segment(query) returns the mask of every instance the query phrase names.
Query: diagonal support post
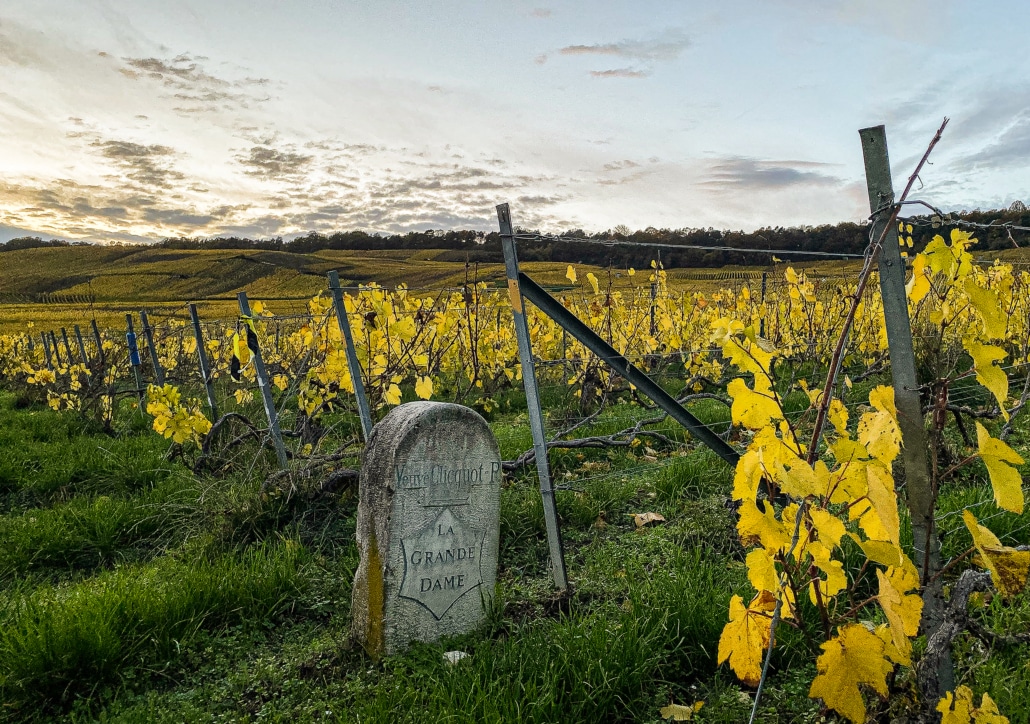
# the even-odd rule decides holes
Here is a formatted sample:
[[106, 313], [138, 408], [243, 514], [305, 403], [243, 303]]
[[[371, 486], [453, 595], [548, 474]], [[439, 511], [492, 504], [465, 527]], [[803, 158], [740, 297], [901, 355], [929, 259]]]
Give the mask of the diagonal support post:
[[661, 408], [671, 417], [682, 425], [697, 439], [711, 449], [728, 463], [735, 466], [740, 454], [720, 437], [709, 429], [644, 372], [639, 369], [525, 274], [519, 273], [519, 285], [522, 295], [547, 314], [565, 330]]

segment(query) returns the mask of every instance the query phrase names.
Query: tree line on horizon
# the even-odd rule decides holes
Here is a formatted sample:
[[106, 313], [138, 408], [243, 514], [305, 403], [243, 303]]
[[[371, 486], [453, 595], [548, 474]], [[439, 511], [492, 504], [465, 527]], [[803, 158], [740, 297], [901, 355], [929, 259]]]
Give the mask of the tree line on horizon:
[[[812, 251], [837, 254], [862, 254], [868, 243], [868, 224], [844, 222], [816, 226], [760, 228], [752, 232], [706, 229], [660, 229], [653, 227], [635, 231], [623, 226], [590, 235], [579, 228], [548, 236], [524, 228], [515, 231], [532, 238], [519, 239], [519, 254], [521, 261], [548, 261], [619, 267], [645, 267], [658, 258], [666, 268], [719, 267], [729, 265], [765, 265], [772, 262], [772, 257]], [[355, 231], [325, 233], [313, 231], [285, 242], [282, 237], [255, 239], [234, 236], [210, 238], [175, 237], [139, 247], [185, 250], [220, 249], [254, 249], [304, 254], [327, 250], [367, 251], [372, 250], [451, 250], [453, 261], [503, 262], [499, 233], [470, 230], [425, 230], [393, 235]], [[965, 211], [938, 216], [928, 215], [912, 217], [914, 249], [918, 251], [941, 229], [962, 222], [992, 226], [974, 229], [980, 251], [1013, 248], [1013, 239], [1004, 225], [1030, 226], [1030, 213], [1022, 202], [1016, 202], [1006, 210]], [[31, 248], [84, 245], [88, 243], [21, 237], [0, 245], [0, 252]], [[794, 261], [813, 258], [800, 255]], [[768, 256], [755, 250], [768, 250]]]

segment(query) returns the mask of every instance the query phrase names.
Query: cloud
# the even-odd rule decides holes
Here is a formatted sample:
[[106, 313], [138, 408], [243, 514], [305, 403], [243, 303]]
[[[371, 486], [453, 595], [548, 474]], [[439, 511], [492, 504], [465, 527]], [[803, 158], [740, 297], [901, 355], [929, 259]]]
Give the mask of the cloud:
[[654, 38], [643, 40], [625, 40], [613, 43], [568, 45], [557, 51], [562, 55], [570, 56], [583, 55], [611, 56], [649, 63], [676, 60], [691, 43], [690, 39], [682, 30], [674, 29]]
[[236, 160], [248, 168], [247, 173], [251, 175], [260, 176], [269, 179], [294, 177], [304, 171], [312, 160], [312, 156], [297, 153], [292, 150], [279, 150], [263, 145], [253, 146], [245, 155], [237, 155]]
[[[690, 38], [680, 29], [670, 29], [657, 36], [642, 40], [625, 40], [608, 43], [566, 45], [557, 51], [561, 56], [576, 56], [617, 58], [635, 62], [637, 66], [589, 70], [590, 76], [596, 78], [616, 78], [637, 79], [649, 76], [657, 63], [676, 60], [691, 44]], [[547, 61], [548, 55], [537, 56], [536, 62], [541, 64]]]
[[607, 171], [615, 171], [633, 168], [637, 168], [641, 165], [629, 159], [623, 159], [625, 160], [616, 161], [605, 164], [603, 168]]
[[52, 52], [62, 50], [57, 43], [38, 30], [26, 26], [7, 18], [0, 18], [0, 66], [6, 65], [27, 68], [49, 68], [59, 66], [59, 61], [52, 57]]
[[96, 140], [90, 146], [100, 149], [102, 155], [124, 171], [126, 177], [144, 186], [166, 189], [172, 187], [172, 182], [184, 180], [184, 175], [169, 167], [169, 160], [174, 154], [173, 149], [162, 145], [145, 145], [127, 141], [115, 140]]
[[618, 69], [611, 69], [600, 71], [593, 70], [589, 72], [591, 76], [597, 78], [644, 78], [651, 74], [647, 71], [636, 70], [631, 68], [622, 68]]
[[156, 82], [168, 91], [167, 96], [180, 104], [174, 109], [183, 114], [190, 114], [243, 107], [247, 108], [252, 102], [262, 102], [270, 99], [263, 88], [269, 84], [269, 79], [246, 77], [230, 80], [208, 73], [200, 62], [206, 58], [183, 53], [169, 59], [152, 57], [136, 58], [123, 58], [124, 66], [118, 70], [131, 80]]
[[1030, 162], [1030, 112], [1025, 111], [1012, 119], [1010, 119], [1006, 128], [992, 140], [978, 150], [963, 155], [953, 161], [952, 167], [978, 170], [989, 169], [996, 170], [1018, 168], [1025, 168]]
[[47, 240], [58, 238], [52, 235], [45, 234], [27, 229], [0, 224], [0, 243], [4, 243], [14, 238], [33, 237], [38, 237]]
[[536, 7], [530, 11], [530, 16], [538, 18], [547, 18], [552, 15], [552, 11], [548, 8], [540, 7]]
[[244, 216], [250, 207], [245, 205], [235, 206], [215, 205], [205, 208], [161, 194], [145, 195], [126, 187], [81, 184], [68, 179], [0, 184], [0, 209], [4, 210], [4, 220], [8, 224], [65, 238], [80, 238], [98, 241], [125, 240], [155, 240], [163, 236], [193, 235]]
[[833, 165], [803, 161], [762, 161], [757, 159], [744, 157], [727, 157], [713, 162], [709, 166], [707, 180], [700, 182], [701, 186], [712, 190], [761, 191], [777, 190], [802, 185], [838, 186], [844, 183], [842, 179], [819, 170]]

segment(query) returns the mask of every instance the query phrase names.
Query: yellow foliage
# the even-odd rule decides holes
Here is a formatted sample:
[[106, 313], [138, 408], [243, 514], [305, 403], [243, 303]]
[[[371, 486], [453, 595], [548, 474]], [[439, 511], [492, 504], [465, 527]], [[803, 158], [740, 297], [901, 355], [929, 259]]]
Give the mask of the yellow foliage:
[[973, 701], [973, 691], [965, 685], [960, 685], [953, 693], [948, 691], [938, 703], [936, 710], [943, 714], [941, 724], [1009, 724], [1009, 719], [1000, 714], [995, 703], [987, 693], [983, 694], [980, 707], [975, 707]]
[[976, 518], [969, 510], [964, 510], [963, 520], [972, 537], [975, 546], [980, 555], [980, 563], [990, 571], [993, 583], [1006, 599], [1025, 589], [1030, 568], [1030, 551], [1018, 551], [1014, 548], [1003, 546], [998, 538], [987, 528], [979, 524]]
[[817, 674], [808, 693], [811, 698], [821, 698], [827, 707], [836, 711], [856, 724], [863, 724], [866, 720], [866, 707], [859, 688], [860, 683], [867, 685], [882, 696], [887, 696], [886, 678], [893, 668], [885, 655], [885, 641], [861, 624], [850, 624], [840, 629], [835, 637], [821, 645], [823, 652], [817, 659]]
[[703, 707], [704, 701], [700, 701], [688, 706], [684, 705], [672, 704], [662, 708], [659, 713], [663, 720], [682, 721], [689, 721], [693, 720], [693, 716]]
[[724, 628], [720, 638], [718, 650], [718, 663], [729, 662], [731, 668], [740, 680], [750, 686], [756, 686], [761, 678], [761, 666], [764, 653], [769, 641], [771, 622], [770, 616], [775, 606], [773, 594], [768, 591], [760, 591], [746, 608], [740, 596], [733, 596], [730, 602], [729, 621]]
[[753, 500], [744, 500], [738, 510], [739, 516], [737, 527], [742, 544], [746, 546], [758, 543], [768, 551], [777, 552], [788, 549], [790, 545], [791, 536], [780, 521], [776, 518], [773, 507], [766, 501], [759, 501], [762, 511], [758, 508]]
[[433, 383], [430, 377], [426, 376], [418, 378], [415, 385], [415, 394], [421, 399], [427, 400], [430, 399], [433, 393]]
[[770, 395], [750, 390], [742, 378], [734, 378], [727, 387], [727, 391], [733, 400], [731, 408], [731, 412], [733, 423], [755, 430], [765, 427], [773, 420], [783, 419], [782, 411], [776, 399]]
[[975, 372], [977, 380], [990, 391], [997, 401], [1003, 417], [1007, 420], [1008, 414], [1005, 405], [1008, 395], [1008, 379], [1004, 370], [993, 364], [1006, 358], [1008, 354], [1001, 348], [993, 345], [984, 345], [970, 339], [963, 340], [963, 346], [973, 359]]
[[858, 440], [868, 451], [870, 455], [885, 464], [890, 464], [900, 451], [901, 439], [893, 397], [893, 390], [885, 386], [879, 386], [870, 393], [870, 403], [876, 410], [862, 414], [859, 421], [858, 432]]
[[985, 332], [990, 339], [1004, 339], [1006, 334], [1007, 320], [1001, 309], [998, 295], [995, 291], [983, 288], [972, 278], [967, 278], [964, 284], [963, 289], [970, 304], [976, 311], [983, 323]]
[[593, 290], [594, 294], [599, 294], [599, 288], [598, 281], [596, 277], [592, 272], [588, 272], [586, 276], [588, 282]]
[[902, 660], [898, 663], [910, 664], [911, 643], [909, 638], [917, 634], [923, 606], [923, 601], [919, 594], [919, 580], [914, 570], [910, 571], [903, 568], [888, 568], [887, 574], [877, 568], [879, 587], [878, 601], [888, 620], [892, 643], [901, 655]]
[[1003, 441], [994, 437], [977, 421], [977, 441], [980, 456], [987, 468], [994, 493], [995, 500], [998, 506], [1013, 513], [1022, 514], [1024, 507], [1024, 494], [1022, 488], [1022, 478], [1014, 466], [1024, 464], [1024, 459]]

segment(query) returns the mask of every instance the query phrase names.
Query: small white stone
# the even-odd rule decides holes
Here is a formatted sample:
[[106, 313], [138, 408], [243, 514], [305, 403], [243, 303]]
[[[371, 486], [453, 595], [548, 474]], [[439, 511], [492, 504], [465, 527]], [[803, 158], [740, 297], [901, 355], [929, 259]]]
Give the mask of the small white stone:
[[443, 654], [443, 657], [447, 663], [453, 665], [470, 656], [467, 652], [459, 651], [448, 651]]

